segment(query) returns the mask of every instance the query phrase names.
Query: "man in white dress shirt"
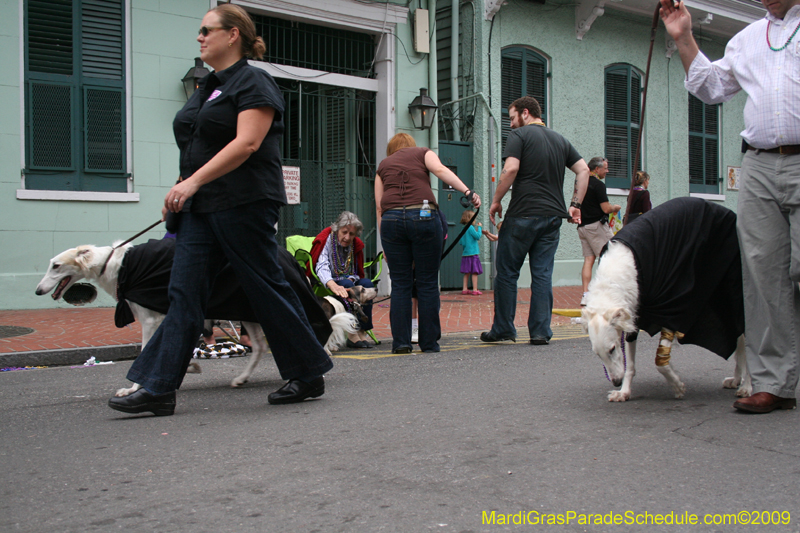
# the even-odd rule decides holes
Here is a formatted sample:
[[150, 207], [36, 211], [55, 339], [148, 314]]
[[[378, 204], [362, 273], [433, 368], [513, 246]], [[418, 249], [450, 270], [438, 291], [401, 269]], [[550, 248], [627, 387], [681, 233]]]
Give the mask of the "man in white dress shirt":
[[729, 100], [742, 89], [748, 96], [744, 110], [745, 129], [741, 134], [747, 145], [741, 172], [742, 185], [739, 193], [737, 229], [743, 260], [747, 356], [753, 384], [753, 396], [735, 402], [734, 407], [742, 411], [760, 413], [796, 408], [796, 389], [800, 372], [800, 192], [800, 28], [800, 0], [761, 0], [768, 12], [765, 18], [751, 24], [729, 41], [723, 58], [712, 63], [700, 50], [691, 33], [691, 16], [682, 1], [661, 0], [661, 18], [676, 44], [687, 76], [685, 83], [686, 89], [709, 105]]

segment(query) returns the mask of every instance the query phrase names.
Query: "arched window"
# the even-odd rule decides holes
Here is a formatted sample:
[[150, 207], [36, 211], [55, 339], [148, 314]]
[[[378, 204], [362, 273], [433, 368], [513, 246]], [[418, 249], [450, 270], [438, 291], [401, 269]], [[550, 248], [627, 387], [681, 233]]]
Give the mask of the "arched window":
[[501, 61], [501, 94], [502, 116], [502, 131], [503, 147], [507, 137], [511, 130], [508, 112], [508, 106], [515, 100], [523, 96], [533, 96], [540, 103], [542, 110], [542, 119], [547, 125], [547, 109], [548, 99], [547, 80], [549, 76], [548, 61], [546, 57], [528, 48], [518, 47], [509, 47], [502, 50]]
[[[605, 69], [605, 153], [610, 165], [606, 180], [607, 187], [629, 188], [633, 172], [632, 168], [636, 153], [636, 146], [641, 125], [641, 87], [642, 75], [630, 65], [613, 65]], [[641, 155], [636, 171], [642, 169]]]
[[701, 193], [719, 194], [719, 152], [718, 145], [719, 137], [718, 133], [719, 125], [719, 105], [710, 105], [706, 104], [689, 93], [689, 160], [690, 192]]

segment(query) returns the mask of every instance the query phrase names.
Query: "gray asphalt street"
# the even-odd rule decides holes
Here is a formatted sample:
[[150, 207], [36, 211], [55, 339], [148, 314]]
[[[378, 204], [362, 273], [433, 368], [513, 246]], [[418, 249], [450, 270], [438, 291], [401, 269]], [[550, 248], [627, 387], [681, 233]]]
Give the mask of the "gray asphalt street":
[[[268, 406], [266, 395], [282, 383], [271, 360], [259, 367], [247, 387], [233, 391], [227, 384], [247, 362], [241, 359], [203, 361], [203, 374], [186, 376], [174, 417], [131, 416], [109, 410], [106, 399], [122, 385], [130, 361], [104, 366], [21, 371], [0, 373], [0, 531], [61, 532], [118, 531], [201, 532], [230, 531], [410, 532], [547, 531], [573, 532], [682, 531], [800, 531], [800, 412], [787, 410], [766, 415], [744, 415], [733, 410], [734, 392], [720, 388], [723, 378], [732, 374], [734, 364], [695, 347], [676, 347], [672, 359], [688, 388], [685, 399], [676, 400], [652, 363], [657, 341], [642, 334], [632, 401], [619, 405], [605, 401], [610, 385], [586, 338], [562, 339], [543, 347], [524, 344], [483, 345], [471, 336], [446, 337], [442, 353], [390, 356], [387, 344], [371, 350], [341, 353], [368, 359], [337, 358], [323, 398], [297, 405]], [[779, 525], [729, 525], [733, 517], [750, 522], [779, 521]], [[724, 525], [704, 525], [703, 520], [729, 521]], [[540, 525], [542, 516], [561, 525]], [[693, 517], [697, 525], [678, 525]], [[659, 518], [674, 525], [654, 525]]]

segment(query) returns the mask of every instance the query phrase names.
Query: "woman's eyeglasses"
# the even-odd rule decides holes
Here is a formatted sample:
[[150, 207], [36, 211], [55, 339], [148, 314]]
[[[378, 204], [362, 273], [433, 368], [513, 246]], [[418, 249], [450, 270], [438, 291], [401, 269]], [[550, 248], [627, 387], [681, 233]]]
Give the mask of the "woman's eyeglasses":
[[209, 35], [208, 34], [212, 32], [212, 31], [226, 29], [222, 27], [215, 27], [203, 26], [198, 30], [198, 35], [201, 35], [205, 37]]

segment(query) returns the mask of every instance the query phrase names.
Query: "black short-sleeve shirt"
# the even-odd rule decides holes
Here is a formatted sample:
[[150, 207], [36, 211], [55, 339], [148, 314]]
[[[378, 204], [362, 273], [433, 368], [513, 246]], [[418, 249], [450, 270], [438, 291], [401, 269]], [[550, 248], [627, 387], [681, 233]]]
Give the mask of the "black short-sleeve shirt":
[[236, 137], [238, 113], [250, 109], [268, 107], [275, 109], [273, 123], [258, 150], [236, 169], [203, 186], [184, 204], [184, 210], [195, 212], [215, 212], [262, 199], [272, 199], [285, 205], [286, 201], [281, 163], [280, 140], [284, 130], [284, 100], [280, 90], [272, 77], [264, 71], [248, 64], [246, 58], [223, 70], [211, 73], [199, 81], [199, 86], [174, 119], [173, 128], [180, 155], [180, 176], [186, 179], [204, 165]]
[[609, 201], [606, 186], [601, 180], [594, 176], [590, 176], [586, 193], [583, 200], [581, 210], [581, 223], [579, 227], [602, 220], [607, 221], [608, 215], [602, 211], [601, 204]]
[[532, 124], [515, 129], [508, 136], [503, 158], [514, 157], [520, 160], [520, 167], [513, 184], [511, 199], [506, 215], [515, 217], [534, 216], [553, 216], [568, 218], [563, 189], [565, 168], [570, 168], [582, 157], [569, 141], [558, 133], [545, 127]]

